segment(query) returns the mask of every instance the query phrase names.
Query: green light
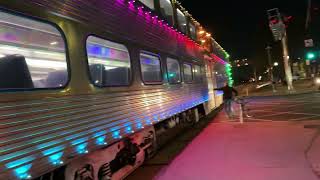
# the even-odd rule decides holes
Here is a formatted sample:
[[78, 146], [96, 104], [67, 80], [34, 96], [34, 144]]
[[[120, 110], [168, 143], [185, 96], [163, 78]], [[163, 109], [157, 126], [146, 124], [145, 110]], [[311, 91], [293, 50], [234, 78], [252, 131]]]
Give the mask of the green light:
[[174, 73], [170, 73], [169, 76], [170, 77], [175, 77], [175, 74]]
[[307, 53], [307, 59], [310, 59], [308, 60], [313, 59], [316, 57], [315, 53], [311, 52]]
[[230, 86], [232, 86], [234, 82], [233, 78], [232, 77], [232, 68], [230, 64], [226, 64], [225, 69], [228, 80], [229, 87]]

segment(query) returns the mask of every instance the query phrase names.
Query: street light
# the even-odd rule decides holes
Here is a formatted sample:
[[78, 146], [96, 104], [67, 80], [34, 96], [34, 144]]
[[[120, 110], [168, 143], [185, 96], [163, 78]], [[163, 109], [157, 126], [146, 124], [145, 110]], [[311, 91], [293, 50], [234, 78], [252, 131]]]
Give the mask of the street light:
[[279, 65], [279, 63], [278, 62], [274, 62], [274, 65], [275, 67]]

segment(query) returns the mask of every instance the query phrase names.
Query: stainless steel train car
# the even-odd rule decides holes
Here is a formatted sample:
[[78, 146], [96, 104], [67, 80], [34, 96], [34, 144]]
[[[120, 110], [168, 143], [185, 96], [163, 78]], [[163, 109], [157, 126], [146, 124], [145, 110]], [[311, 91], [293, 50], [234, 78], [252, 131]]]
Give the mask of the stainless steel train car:
[[[222, 103], [221, 95], [214, 93], [213, 88], [217, 85], [216, 76], [219, 82], [226, 80], [223, 59], [227, 59], [222, 49], [214, 40], [209, 49], [198, 43], [205, 42], [198, 39], [199, 26], [190, 15], [184, 12], [177, 1], [165, 0], [89, 0], [2, 0], [0, 4], [0, 179], [33, 179], [50, 180], [54, 179], [87, 180], [123, 179], [147, 158], [153, 155], [159, 145], [159, 136], [168, 130], [185, 123], [196, 123], [201, 115], [206, 115]], [[217, 62], [213, 57], [221, 59]]]

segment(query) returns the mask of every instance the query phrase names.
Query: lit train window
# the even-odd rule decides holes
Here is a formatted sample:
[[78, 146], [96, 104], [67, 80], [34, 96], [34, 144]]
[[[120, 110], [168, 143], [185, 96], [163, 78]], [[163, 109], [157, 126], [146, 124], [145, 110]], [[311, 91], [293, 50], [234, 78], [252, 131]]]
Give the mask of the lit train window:
[[140, 53], [140, 58], [141, 70], [142, 78], [145, 83], [150, 84], [162, 82], [161, 65], [159, 56], [153, 54], [145, 53]]
[[201, 82], [202, 79], [201, 74], [202, 76], [201, 71], [201, 70], [200, 66], [196, 65], [194, 65], [194, 71], [193, 69], [194, 73], [194, 80], [197, 82]]
[[90, 72], [91, 80], [93, 84], [99, 87], [114, 86], [122, 86], [130, 84], [130, 56], [128, 50], [124, 45], [116, 43], [103, 39], [93, 36], [89, 36], [86, 43], [88, 62]]
[[206, 67], [205, 66], [201, 66], [201, 81], [203, 81], [206, 77]]
[[176, 83], [180, 83], [181, 81], [181, 76], [180, 65], [178, 61], [178, 60], [170, 58], [167, 58], [167, 67], [168, 79], [169, 83], [173, 83], [172, 84]]
[[161, 0], [159, 1], [160, 3], [160, 11], [162, 16], [166, 19], [169, 24], [173, 25], [174, 22], [173, 17], [173, 8], [170, 0]]
[[193, 78], [192, 71], [192, 66], [189, 64], [183, 64], [184, 78], [184, 82], [188, 83], [192, 82]]
[[187, 28], [187, 23], [185, 15], [180, 11], [182, 10], [177, 9], [177, 12], [178, 24], [181, 31], [186, 34]]
[[194, 40], [198, 39], [197, 38], [196, 28], [194, 24], [190, 22], [189, 25], [190, 37]]
[[148, 7], [153, 10], [155, 9], [154, 4], [154, 0], [139, 0], [139, 1]]
[[66, 50], [64, 40], [59, 30], [52, 25], [27, 18], [10, 14], [0, 11], [0, 90], [13, 89], [24, 89], [47, 88], [57, 88], [65, 86], [68, 81], [68, 76], [66, 56]]

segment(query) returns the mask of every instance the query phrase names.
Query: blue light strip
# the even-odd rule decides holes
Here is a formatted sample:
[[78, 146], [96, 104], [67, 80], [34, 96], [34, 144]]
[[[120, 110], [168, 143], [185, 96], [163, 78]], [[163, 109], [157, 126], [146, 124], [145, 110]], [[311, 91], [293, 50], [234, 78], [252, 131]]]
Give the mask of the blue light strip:
[[15, 174], [18, 178], [23, 179], [31, 179], [31, 175], [27, 172], [31, 169], [32, 165], [33, 164], [28, 164], [23, 166], [22, 166], [18, 168], [14, 169]]
[[[187, 109], [191, 108], [209, 100], [209, 96], [207, 94], [201, 98], [193, 98], [177, 107], [171, 107], [169, 111], [159, 113], [148, 116], [135, 120], [134, 125], [130, 122], [126, 123], [125, 125], [114, 127], [110, 130], [114, 139], [122, 139], [121, 133], [122, 129], [126, 134], [130, 134], [134, 132], [134, 128], [139, 130], [144, 128], [143, 123], [144, 122], [148, 125], [155, 124], [152, 122], [158, 122], [176, 114], [183, 112]], [[10, 162], [6, 164], [7, 168], [11, 169], [15, 168], [14, 171], [17, 176], [22, 179], [32, 178], [28, 172], [32, 165], [30, 162], [34, 160], [33, 156], [20, 159]], [[48, 160], [54, 165], [59, 165], [63, 163], [62, 158], [64, 153], [63, 151], [65, 147], [63, 146], [58, 146], [42, 151], [43, 156], [48, 156]], [[75, 151], [81, 154], [88, 153], [88, 143], [89, 137], [85, 137], [72, 141], [71, 146], [75, 146]], [[106, 145], [106, 137], [107, 131], [103, 130], [98, 132], [93, 135], [93, 138], [95, 138], [96, 145]], [[38, 146], [38, 150], [43, 149], [59, 143], [63, 142], [63, 140], [57, 140], [55, 141], [47, 142], [42, 144]], [[73, 139], [88, 134], [83, 132], [76, 134], [64, 138], [68, 141]], [[96, 128], [92, 129], [93, 132], [98, 130], [101, 128]], [[128, 119], [123, 119], [124, 122], [128, 121]]]

